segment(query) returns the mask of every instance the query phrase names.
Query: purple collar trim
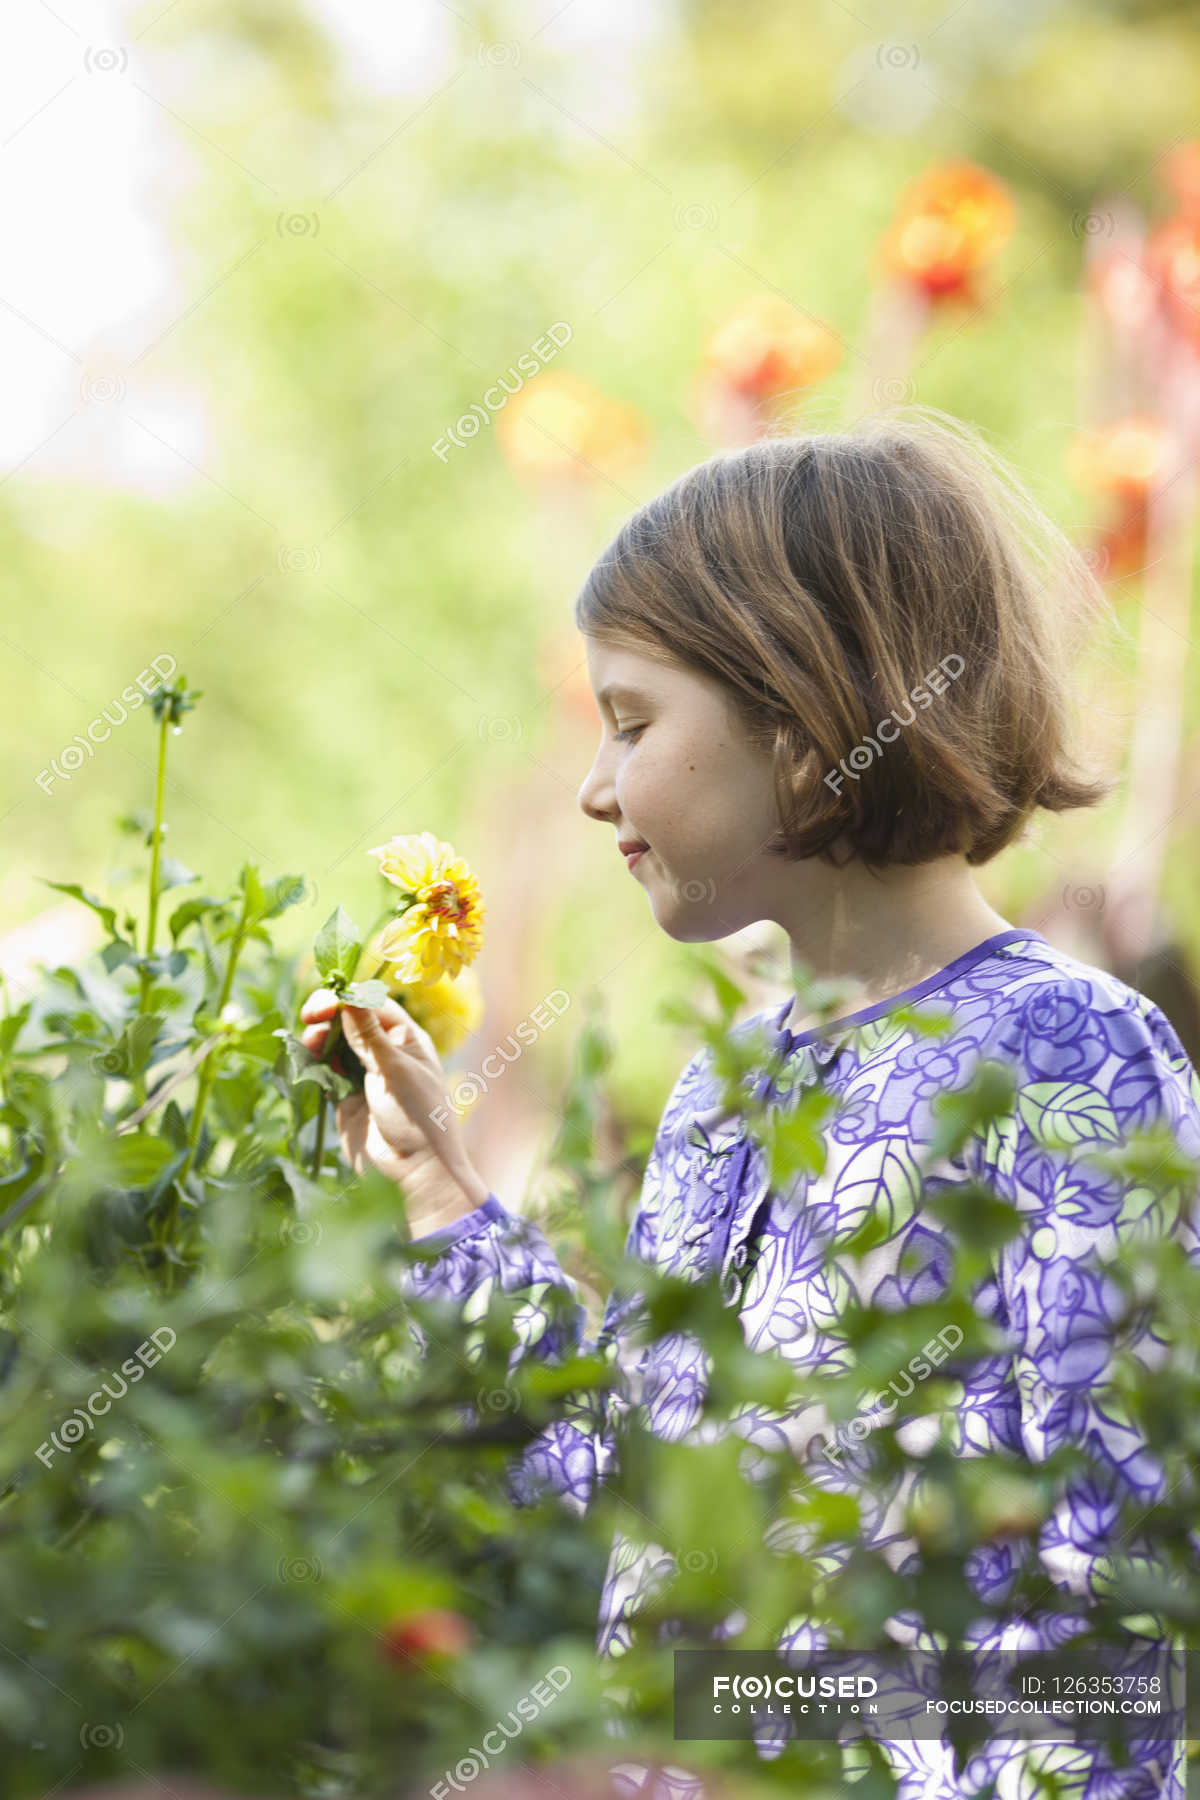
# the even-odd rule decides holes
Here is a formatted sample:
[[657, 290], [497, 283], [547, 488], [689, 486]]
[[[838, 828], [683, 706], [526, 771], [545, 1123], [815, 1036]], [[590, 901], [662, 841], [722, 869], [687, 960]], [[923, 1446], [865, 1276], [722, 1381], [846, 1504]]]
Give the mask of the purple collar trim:
[[793, 1031], [782, 1022], [794, 1004], [790, 995], [773, 1016], [773, 1033], [778, 1047], [789, 1051], [827, 1036], [837, 1030], [866, 1023], [938, 989], [975, 963], [989, 956], [1002, 947], [1020, 941], [1030, 941], [1045, 945], [1048, 941], [1037, 931], [1026, 928], [1009, 928], [982, 941], [921, 981], [875, 1004], [799, 1033]]

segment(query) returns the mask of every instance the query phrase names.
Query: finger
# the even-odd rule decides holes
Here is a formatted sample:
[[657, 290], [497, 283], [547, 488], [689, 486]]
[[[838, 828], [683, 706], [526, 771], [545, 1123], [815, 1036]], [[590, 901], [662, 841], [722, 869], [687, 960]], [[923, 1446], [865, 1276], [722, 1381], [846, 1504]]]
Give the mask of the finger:
[[[375, 1011], [386, 1029], [391, 1029], [398, 1025], [408, 1025], [416, 1032], [421, 1029], [417, 1024], [411, 1013], [406, 1010], [403, 1005], [392, 996], [387, 996], [378, 1009], [365, 1009]], [[356, 1008], [355, 1011], [365, 1010]]]
[[365, 1153], [368, 1160], [382, 1172], [394, 1178], [397, 1171], [404, 1166], [405, 1160], [413, 1151], [424, 1146], [419, 1132], [416, 1133], [416, 1141], [409, 1143], [395, 1140], [391, 1131], [385, 1137], [373, 1115], [369, 1115], [365, 1141]]
[[406, 1038], [406, 1031], [397, 1027], [416, 1027], [406, 1013], [390, 1025], [381, 1020], [380, 1014], [373, 1009], [345, 1005], [342, 1010], [343, 1029], [350, 1046], [367, 1068], [382, 1074], [399, 1067], [399, 1051]]
[[301, 1041], [314, 1056], [320, 1056], [328, 1036], [329, 1028], [327, 1024], [305, 1026], [300, 1035]]
[[338, 1103], [335, 1114], [342, 1151], [348, 1164], [357, 1173], [361, 1173], [364, 1165], [369, 1115], [365, 1098], [360, 1094], [355, 1094]]
[[418, 1048], [429, 1061], [439, 1062], [439, 1053], [431, 1035], [400, 1003], [389, 996], [376, 1012], [393, 1046], [411, 1051]]
[[319, 988], [310, 994], [300, 1008], [300, 1018], [308, 1023], [331, 1019], [338, 1009], [338, 997], [332, 990], [327, 988]]

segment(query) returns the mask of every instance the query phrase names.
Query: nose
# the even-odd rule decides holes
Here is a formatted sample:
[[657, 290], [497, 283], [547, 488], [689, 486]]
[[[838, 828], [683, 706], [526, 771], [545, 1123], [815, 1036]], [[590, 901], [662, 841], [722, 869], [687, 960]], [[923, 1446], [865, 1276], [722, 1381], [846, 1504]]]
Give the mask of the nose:
[[600, 822], [610, 822], [616, 817], [615, 792], [608, 770], [603, 744], [596, 756], [590, 769], [578, 791], [577, 801], [585, 815]]

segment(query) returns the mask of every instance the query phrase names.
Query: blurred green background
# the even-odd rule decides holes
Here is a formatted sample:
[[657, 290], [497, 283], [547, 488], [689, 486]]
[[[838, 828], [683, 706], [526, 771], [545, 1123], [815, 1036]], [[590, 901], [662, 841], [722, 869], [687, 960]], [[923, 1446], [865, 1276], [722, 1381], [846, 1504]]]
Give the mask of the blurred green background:
[[[371, 845], [426, 829], [452, 841], [480, 878], [490, 917], [478, 970], [489, 1012], [459, 1059], [470, 1066], [550, 989], [601, 1002], [616, 1040], [619, 1102], [648, 1127], [691, 1044], [656, 1008], [685, 977], [685, 949], [660, 933], [611, 842], [574, 801], [599, 739], [570, 608], [584, 572], [629, 510], [717, 447], [696, 406], [696, 381], [710, 333], [753, 295], [780, 295], [845, 340], [840, 366], [794, 409], [797, 426], [839, 424], [859, 406], [879, 242], [907, 182], [937, 161], [969, 157], [1008, 186], [1017, 214], [977, 309], [939, 312], [919, 346], [906, 396], [973, 421], [1022, 470], [1058, 521], [1082, 540], [1098, 509], [1068, 474], [1069, 445], [1094, 411], [1082, 271], [1095, 217], [1169, 210], [1156, 164], [1200, 117], [1200, 18], [1185, 5], [954, 3], [909, 8], [834, 3], [453, 5], [416, 0], [395, 18], [383, 7], [153, 0], [142, 7], [33, 12], [7, 78], [6, 181], [20, 195], [1, 339], [12, 377], [32, 399], [9, 425], [0, 503], [6, 705], [0, 718], [7, 851], [0, 928], [24, 927], [57, 899], [36, 878], [73, 881], [142, 906], [145, 851], [115, 820], [153, 802], [153, 732], [146, 707], [47, 794], [36, 778], [153, 657], [167, 652], [205, 697], [171, 754], [166, 849], [222, 893], [243, 858], [312, 878], [312, 900], [282, 921], [299, 949], [339, 901], [364, 924], [380, 901]], [[616, 470], [579, 465], [545, 478], [505, 457], [500, 415], [443, 457], [432, 446], [557, 321], [572, 335], [552, 365], [640, 414], [645, 444]], [[1052, 820], [981, 873], [990, 901], [1027, 923], [1045, 891], [1101, 879], [1120, 816], [1120, 796], [1101, 810]], [[1083, 672], [1091, 739], [1115, 752], [1129, 730], [1141, 593], [1135, 581], [1112, 589], [1116, 613]], [[570, 1012], [510, 1077], [502, 1132], [535, 1135], [550, 1124], [579, 1014]], [[1189, 695], [1163, 891], [1178, 937], [1199, 952], [1195, 881], [1196, 807], [1186, 790], [1196, 703]], [[65, 907], [51, 916], [57, 955], [69, 956]], [[62, 196], [86, 195], [86, 237]], [[85, 331], [93, 286], [107, 310]], [[137, 242], [159, 274], [134, 268]]]

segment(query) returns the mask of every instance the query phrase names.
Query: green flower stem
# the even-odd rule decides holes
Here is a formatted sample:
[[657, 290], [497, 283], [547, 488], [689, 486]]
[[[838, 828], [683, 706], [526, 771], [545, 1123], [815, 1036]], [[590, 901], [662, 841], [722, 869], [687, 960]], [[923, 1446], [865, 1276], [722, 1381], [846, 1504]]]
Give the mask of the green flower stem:
[[310, 1171], [310, 1177], [315, 1180], [320, 1174], [323, 1162], [327, 1121], [329, 1114], [329, 1108], [326, 1102], [327, 1097], [322, 1090], [318, 1090], [319, 1098], [315, 1144]]
[[[315, 1146], [309, 1172], [312, 1179], [318, 1179], [323, 1162], [328, 1110], [325, 1093], [318, 1089], [319, 1097]], [[340, 1010], [335, 1014], [328, 1031], [321, 1060], [328, 1063], [334, 1051], [344, 1035]], [[381, 959], [372, 973], [365, 979], [376, 979], [388, 965], [386, 959]]]
[[[164, 807], [167, 742], [168, 711], [164, 709], [159, 725], [155, 809], [149, 887], [149, 900], [144, 954], [149, 957], [154, 954], [159, 896], [162, 819]], [[144, 968], [140, 973], [138, 1008], [139, 1013], [146, 1013], [153, 976]], [[140, 1070], [134, 1077], [131, 1086], [136, 1106], [143, 1104], [146, 1098], [146, 1074]]]
[[[149, 957], [154, 955], [159, 897], [162, 824], [164, 806], [167, 741], [169, 714], [165, 709], [159, 724], [155, 809], [149, 888], [148, 918], [144, 954]], [[141, 975], [139, 1011], [145, 1012], [153, 977], [143, 968]]]
[[[174, 1179], [157, 1242], [161, 1249], [168, 1241], [174, 1222], [179, 1197], [192, 1166], [199, 1143], [204, 1116], [220, 1053], [219, 1046], [209, 1053], [201, 1067], [190, 1126], [187, 1151], [183, 1165]], [[216, 1007], [218, 1019], [230, 1001], [237, 964], [245, 942], [249, 897], [249, 889], [243, 895], [241, 912], [232, 938], [222, 986]], [[172, 1281], [172, 1266], [168, 1264], [168, 1292]]]

